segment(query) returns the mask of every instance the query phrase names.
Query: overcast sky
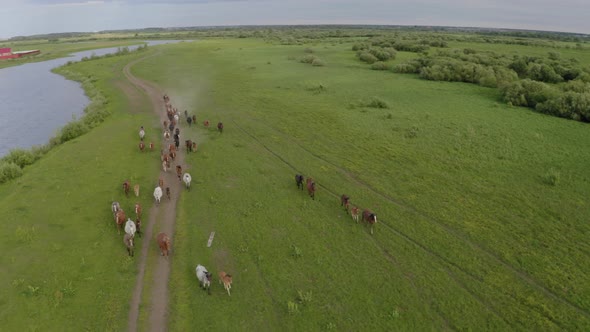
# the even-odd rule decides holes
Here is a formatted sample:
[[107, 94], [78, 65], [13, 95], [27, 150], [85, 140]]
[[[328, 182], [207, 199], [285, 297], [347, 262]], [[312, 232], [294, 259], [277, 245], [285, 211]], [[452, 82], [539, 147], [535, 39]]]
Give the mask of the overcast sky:
[[569, 32], [590, 33], [590, 0], [0, 0], [0, 38], [57, 32], [82, 32], [136, 28], [228, 25], [336, 24], [423, 25], [510, 28]]

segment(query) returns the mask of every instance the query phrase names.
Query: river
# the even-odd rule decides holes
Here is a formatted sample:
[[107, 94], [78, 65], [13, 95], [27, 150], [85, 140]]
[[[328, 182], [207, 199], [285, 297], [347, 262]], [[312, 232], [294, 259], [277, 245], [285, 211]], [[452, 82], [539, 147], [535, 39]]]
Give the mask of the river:
[[[115, 47], [78, 52], [67, 57], [40, 62], [31, 63], [0, 69], [0, 157], [5, 156], [11, 150], [17, 148], [29, 149], [34, 146], [46, 144], [60, 129], [74, 118], [80, 118], [89, 101], [79, 83], [67, 80], [62, 76], [52, 73], [51, 70], [70, 61], [79, 61], [84, 57], [89, 57], [93, 55], [101, 56], [110, 53], [114, 53], [119, 49]], [[146, 41], [149, 46], [178, 42], [170, 40], [164, 41]], [[136, 49], [139, 45], [129, 46], [130, 50]]]

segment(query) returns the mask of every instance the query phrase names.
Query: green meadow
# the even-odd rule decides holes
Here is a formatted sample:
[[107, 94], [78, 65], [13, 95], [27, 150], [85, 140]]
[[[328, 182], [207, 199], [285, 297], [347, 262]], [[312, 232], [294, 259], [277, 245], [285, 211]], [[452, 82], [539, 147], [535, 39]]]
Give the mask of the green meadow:
[[[184, 159], [193, 178], [192, 191], [184, 191], [179, 202], [172, 252], [169, 313], [169, 330], [178, 332], [198, 329], [229, 330], [357, 331], [362, 330], [412, 331], [435, 330], [590, 330], [589, 244], [590, 180], [587, 169], [590, 159], [588, 124], [544, 115], [504, 103], [498, 90], [470, 84], [426, 81], [414, 75], [371, 70], [354, 55], [351, 42], [320, 41], [303, 45], [283, 45], [248, 38], [203, 40], [153, 47], [144, 53], [94, 60], [68, 66], [67, 70], [95, 77], [96, 88], [108, 97], [109, 119], [88, 133], [53, 149], [40, 160], [24, 169], [24, 176], [0, 186], [1, 249], [0, 282], [9, 295], [0, 298], [0, 318], [7, 330], [124, 330], [138, 262], [128, 257], [110, 214], [110, 202], [117, 199], [130, 214], [136, 198], [124, 198], [120, 184], [126, 179], [143, 186], [140, 201], [147, 212], [159, 170], [158, 152], [140, 154], [136, 146], [138, 126], [148, 126], [149, 140], [159, 141], [161, 124], [147, 103], [132, 106], [120, 90], [124, 64], [144, 56], [132, 69], [134, 75], [160, 85], [178, 109], [197, 116], [197, 126], [182, 125], [181, 139], [197, 140], [198, 150]], [[340, 205], [340, 194], [349, 194], [353, 205], [374, 210], [378, 219], [373, 235], [367, 225], [355, 223]], [[212, 296], [200, 289], [194, 271], [198, 263], [213, 271]], [[295, 187], [295, 173], [314, 178], [318, 186], [315, 200]], [[539, 46], [501, 45], [494, 52], [538, 54]], [[234, 275], [231, 297], [218, 282], [218, 270]], [[324, 66], [315, 66], [298, 60], [310, 52], [321, 59]], [[155, 242], [149, 252], [147, 276], [159, 257]], [[455, 42], [448, 46], [486, 50], [487, 44]], [[415, 57], [416, 53], [398, 52], [394, 65]], [[146, 328], [148, 302], [143, 302], [140, 325]], [[589, 51], [569, 50], [568, 56], [586, 59]], [[222, 134], [212, 127], [221, 120], [225, 126]], [[216, 232], [212, 247], [206, 247], [210, 232]], [[214, 123], [209, 130], [202, 126], [204, 119]], [[369, 106], [376, 100], [383, 108]]]

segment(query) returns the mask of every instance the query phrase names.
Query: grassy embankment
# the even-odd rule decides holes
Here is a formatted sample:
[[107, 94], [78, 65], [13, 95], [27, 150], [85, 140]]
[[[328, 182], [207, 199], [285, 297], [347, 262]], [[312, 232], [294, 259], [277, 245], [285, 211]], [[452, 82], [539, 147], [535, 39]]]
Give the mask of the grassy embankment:
[[[311, 46], [327, 66], [317, 68], [291, 59], [303, 56], [304, 46], [274, 46], [245, 39], [172, 45], [159, 57], [146, 60], [133, 69], [136, 74], [163, 86], [179, 108], [196, 114], [199, 124], [205, 119], [226, 124], [224, 133], [194, 127], [183, 132], [183, 139], [198, 139], [200, 150], [187, 158], [194, 181], [193, 191], [184, 193], [174, 238], [171, 316], [171, 330], [184, 331], [197, 327], [218, 330], [233, 328], [253, 329], [422, 330], [458, 329], [519, 330], [582, 330], [590, 328], [590, 286], [588, 282], [590, 248], [587, 243], [590, 185], [586, 167], [590, 161], [588, 124], [558, 119], [502, 104], [498, 91], [467, 84], [424, 81], [414, 76], [372, 71], [358, 61], [348, 45], [319, 44]], [[231, 299], [215, 281], [211, 298], [199, 289], [193, 270], [199, 262], [215, 273], [223, 269], [235, 276]], [[354, 204], [374, 210], [380, 218], [374, 236], [343, 213], [336, 195], [348, 193]], [[316, 201], [296, 189], [293, 178], [296, 171], [315, 178], [319, 185]], [[389, 104], [388, 110], [359, 106], [374, 95]], [[216, 232], [213, 248], [205, 248], [210, 231]], [[414, 55], [399, 51], [397, 62]], [[538, 48], [518, 47], [524, 52]]]
[[[129, 216], [134, 216], [133, 205], [137, 201], [147, 208], [152, 202], [151, 192], [158, 170], [159, 152], [139, 154], [137, 133], [140, 125], [147, 126], [147, 139], [159, 142], [160, 134], [150, 106], [142, 97], [131, 103], [119, 89], [124, 79], [120, 71], [126, 63], [147, 53], [140, 53], [71, 65], [66, 69], [78, 72], [85, 77], [91, 75], [96, 89], [108, 98], [107, 109], [113, 114], [104, 123], [87, 134], [55, 147], [34, 164], [25, 168], [23, 176], [0, 186], [0, 221], [0, 240], [3, 254], [0, 260], [0, 283], [4, 292], [0, 302], [0, 318], [6, 331], [27, 330], [53, 331], [112, 330], [124, 330], [127, 325], [128, 305], [136, 278], [136, 260], [127, 257], [122, 235], [117, 234], [110, 208], [112, 200], [118, 200]], [[140, 198], [123, 196], [122, 184], [125, 179], [141, 186]], [[136, 242], [136, 254], [141, 250], [141, 244]], [[144, 207], [144, 220], [150, 211]], [[94, 48], [107, 46], [103, 44], [94, 44]]]

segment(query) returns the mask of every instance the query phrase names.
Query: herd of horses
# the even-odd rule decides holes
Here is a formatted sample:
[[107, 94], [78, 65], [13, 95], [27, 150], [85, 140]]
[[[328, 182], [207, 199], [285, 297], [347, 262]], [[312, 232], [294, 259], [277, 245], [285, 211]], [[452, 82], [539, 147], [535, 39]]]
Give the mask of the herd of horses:
[[[177, 109], [172, 107], [169, 96], [164, 95], [164, 102], [168, 119], [164, 123], [164, 139], [168, 145], [166, 149], [161, 151], [162, 171], [167, 172], [171, 167], [171, 163], [175, 161], [180, 141], [180, 130], [177, 126], [179, 119], [179, 113]], [[141, 219], [142, 209], [139, 203], [135, 203], [135, 222], [128, 217], [118, 201], [113, 201], [111, 207], [118, 233], [121, 234], [121, 227], [124, 231], [123, 242], [130, 257], [134, 257], [134, 239], [136, 234], [141, 237]], [[161, 255], [165, 257], [169, 256], [171, 249], [171, 239], [168, 234], [161, 232], [155, 237]], [[197, 278], [201, 286], [210, 293], [210, 282], [212, 276], [205, 267], [199, 264], [196, 269]], [[160, 178], [153, 192], [156, 206], [160, 204], [164, 193], [171, 200], [170, 186], [164, 187], [164, 179]], [[175, 168], [178, 180], [183, 182], [187, 190], [191, 189], [192, 176], [187, 172], [183, 172], [182, 165], [177, 164]], [[219, 279], [230, 296], [232, 276], [222, 271], [219, 275]], [[146, 148], [144, 141], [146, 133], [142, 125], [139, 131], [139, 148], [142, 153]], [[198, 149], [195, 141], [185, 140], [186, 152], [194, 152]], [[127, 179], [123, 184], [123, 191], [126, 197], [130, 197], [131, 183]], [[196, 122], [196, 115], [189, 116], [186, 110], [184, 114], [189, 127]], [[139, 197], [140, 184], [135, 184], [133, 188], [134, 194]], [[220, 121], [216, 127], [221, 134], [223, 130], [223, 125]], [[150, 151], [154, 150], [154, 145], [151, 141], [148, 146]], [[204, 120], [205, 127], [209, 126], [209, 120]], [[170, 138], [174, 138], [174, 145], [169, 142]]]
[[[343, 194], [340, 198], [341, 206], [343, 206], [347, 214], [350, 212], [353, 220], [358, 223], [360, 218], [362, 218], [362, 221], [370, 225], [370, 231], [372, 235], [374, 232], [374, 226], [377, 222], [377, 217], [375, 213], [368, 209], [364, 209], [361, 215], [360, 211], [361, 209], [357, 206], [352, 205], [350, 199], [348, 195]], [[304, 178], [305, 180], [305, 186], [307, 190], [310, 197], [315, 201], [316, 184], [312, 177], [308, 177], [306, 178], [301, 174], [295, 174], [295, 181], [298, 189], [303, 190], [304, 182]]]

